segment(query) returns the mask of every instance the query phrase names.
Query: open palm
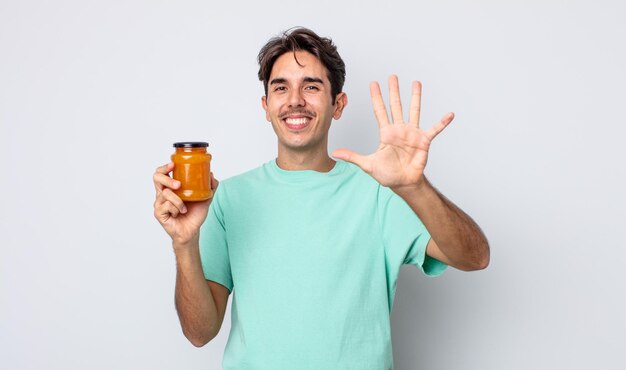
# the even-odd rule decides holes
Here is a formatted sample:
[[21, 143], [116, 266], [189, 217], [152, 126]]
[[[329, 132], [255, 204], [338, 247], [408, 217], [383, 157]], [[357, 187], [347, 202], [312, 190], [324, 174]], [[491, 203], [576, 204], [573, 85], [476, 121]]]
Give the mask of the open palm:
[[409, 121], [405, 122], [403, 116], [397, 76], [393, 75], [389, 77], [389, 104], [393, 121], [389, 121], [379, 84], [375, 82], [370, 83], [370, 90], [374, 111], [380, 130], [380, 143], [376, 152], [364, 156], [347, 149], [338, 149], [333, 152], [333, 156], [356, 164], [382, 185], [392, 188], [396, 188], [419, 185], [422, 180], [431, 142], [454, 118], [454, 113], [448, 113], [436, 124], [428, 130], [422, 130], [419, 126], [421, 91], [421, 82], [413, 81], [409, 117]]

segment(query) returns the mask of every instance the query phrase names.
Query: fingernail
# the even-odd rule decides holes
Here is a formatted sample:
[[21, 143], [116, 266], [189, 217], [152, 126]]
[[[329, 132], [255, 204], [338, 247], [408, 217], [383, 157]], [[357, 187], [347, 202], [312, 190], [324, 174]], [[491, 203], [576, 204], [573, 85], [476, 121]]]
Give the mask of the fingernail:
[[183, 206], [183, 208], [181, 210], [182, 213], [187, 213], [187, 209], [186, 206]]

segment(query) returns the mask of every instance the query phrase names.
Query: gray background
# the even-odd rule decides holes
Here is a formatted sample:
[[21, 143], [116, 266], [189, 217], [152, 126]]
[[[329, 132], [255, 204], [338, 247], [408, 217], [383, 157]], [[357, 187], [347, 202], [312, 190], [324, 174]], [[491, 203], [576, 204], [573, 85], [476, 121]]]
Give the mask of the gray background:
[[331, 130], [330, 150], [343, 147], [370, 153], [377, 146], [378, 134], [369, 99], [368, 83], [398, 73], [406, 101], [411, 78], [424, 81], [422, 123], [427, 128], [449, 110], [458, 117], [434, 142], [426, 175], [445, 194], [476, 219], [491, 240], [492, 258], [489, 269], [471, 274], [450, 270], [440, 278], [426, 279], [413, 267], [402, 268], [392, 321], [396, 369], [626, 369], [624, 244], [620, 225], [625, 220], [624, 119], [626, 68], [624, 6], [617, 2], [547, 1], [540, 2], [462, 1], [233, 2], [219, 5], [204, 1], [0, 1], [0, 6], [0, 155], [2, 159], [0, 230], [0, 358], [4, 369], [219, 369], [230, 324], [229, 313], [217, 339], [198, 350], [182, 337], [173, 304], [175, 264], [168, 238], [152, 215], [153, 190], [151, 176], [156, 166], [168, 162], [174, 140], [209, 140], [215, 174], [221, 179], [243, 172], [275, 157], [275, 137], [260, 107], [261, 85], [256, 79], [256, 52], [268, 38], [293, 25], [307, 26], [335, 40], [347, 65], [348, 109]]

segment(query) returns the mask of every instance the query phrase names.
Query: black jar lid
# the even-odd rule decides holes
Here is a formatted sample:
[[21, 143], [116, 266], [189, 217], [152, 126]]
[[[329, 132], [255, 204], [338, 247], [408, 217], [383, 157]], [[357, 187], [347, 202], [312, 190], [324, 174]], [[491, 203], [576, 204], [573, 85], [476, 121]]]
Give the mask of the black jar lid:
[[173, 147], [178, 148], [198, 148], [207, 147], [210, 145], [206, 142], [177, 142], [173, 144]]

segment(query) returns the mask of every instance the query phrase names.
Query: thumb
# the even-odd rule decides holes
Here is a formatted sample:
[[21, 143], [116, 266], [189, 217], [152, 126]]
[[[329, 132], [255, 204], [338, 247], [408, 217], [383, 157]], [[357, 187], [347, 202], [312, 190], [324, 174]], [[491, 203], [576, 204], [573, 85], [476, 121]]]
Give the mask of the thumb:
[[212, 190], [215, 191], [217, 188], [219, 184], [219, 181], [214, 177], [213, 172], [210, 172], [210, 179], [211, 185], [210, 185]]
[[347, 149], [338, 149], [333, 151], [332, 156], [338, 159], [353, 163], [358, 166], [367, 173], [371, 173], [371, 160], [369, 156], [364, 156], [362, 155]]

